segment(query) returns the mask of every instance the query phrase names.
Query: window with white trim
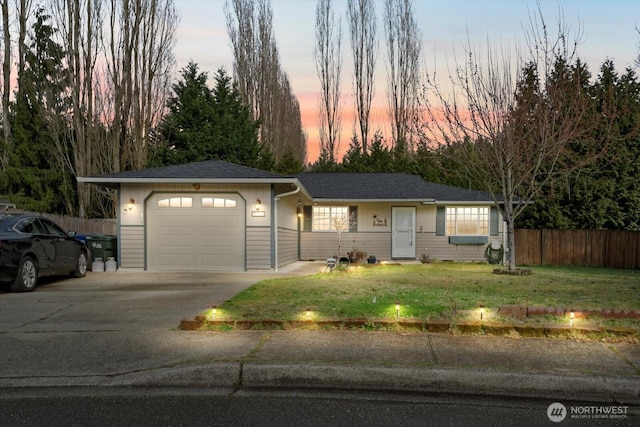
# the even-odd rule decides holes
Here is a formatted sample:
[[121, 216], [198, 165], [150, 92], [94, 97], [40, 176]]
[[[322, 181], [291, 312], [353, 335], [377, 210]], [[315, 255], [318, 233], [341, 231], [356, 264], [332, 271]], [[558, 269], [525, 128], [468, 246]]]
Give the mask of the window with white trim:
[[312, 225], [312, 231], [337, 231], [348, 232], [350, 228], [349, 217], [349, 206], [313, 206]]
[[236, 200], [230, 198], [208, 197], [202, 197], [202, 208], [235, 208], [237, 204]]
[[158, 199], [158, 207], [163, 208], [191, 208], [193, 201], [192, 197], [170, 197], [172, 198]]
[[446, 235], [458, 235], [469, 236], [480, 235], [484, 236], [489, 234], [489, 207], [446, 207]]

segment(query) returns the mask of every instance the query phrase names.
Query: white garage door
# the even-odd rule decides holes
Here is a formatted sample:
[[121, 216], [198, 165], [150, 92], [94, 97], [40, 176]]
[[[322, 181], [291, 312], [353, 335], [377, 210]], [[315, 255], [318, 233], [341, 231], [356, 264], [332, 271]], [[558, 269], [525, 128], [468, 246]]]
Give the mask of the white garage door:
[[194, 271], [232, 271], [245, 270], [245, 207], [244, 200], [236, 194], [156, 194], [147, 201], [147, 266], [149, 270]]

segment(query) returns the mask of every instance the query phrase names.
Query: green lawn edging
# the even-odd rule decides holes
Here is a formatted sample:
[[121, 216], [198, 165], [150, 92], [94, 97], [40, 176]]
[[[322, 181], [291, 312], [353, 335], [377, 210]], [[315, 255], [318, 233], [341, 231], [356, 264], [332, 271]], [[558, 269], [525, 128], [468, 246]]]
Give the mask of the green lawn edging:
[[443, 320], [431, 320], [427, 321], [411, 320], [365, 319], [367, 318], [292, 321], [268, 319], [262, 320], [214, 320], [208, 319], [204, 316], [196, 316], [193, 320], [185, 319], [181, 321], [179, 329], [189, 331], [269, 330], [352, 330], [375, 331], [401, 331], [406, 332], [460, 334], [485, 335], [521, 337], [562, 338], [580, 338], [584, 339], [610, 337], [640, 339], [640, 331], [634, 328], [616, 327], [582, 327], [558, 325], [522, 325], [505, 323], [483, 322], [476, 321], [470, 322], [454, 322]]

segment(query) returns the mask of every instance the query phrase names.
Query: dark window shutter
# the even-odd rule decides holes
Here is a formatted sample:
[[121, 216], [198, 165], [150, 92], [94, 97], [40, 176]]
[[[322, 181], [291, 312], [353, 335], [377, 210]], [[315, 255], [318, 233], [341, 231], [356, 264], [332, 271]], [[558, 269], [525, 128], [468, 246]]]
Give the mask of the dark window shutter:
[[446, 214], [445, 207], [443, 206], [438, 206], [437, 208], [436, 219], [436, 235], [439, 236], [443, 236], [445, 235], [446, 227]]
[[312, 206], [308, 205], [304, 205], [306, 206], [303, 206], [303, 231], [312, 231]]
[[491, 236], [496, 236], [500, 233], [498, 233], [499, 227], [499, 216], [497, 207], [493, 206], [490, 209], [490, 223], [489, 227]]
[[349, 206], [349, 232], [356, 232], [358, 231], [357, 224], [357, 219], [358, 207], [356, 206]]

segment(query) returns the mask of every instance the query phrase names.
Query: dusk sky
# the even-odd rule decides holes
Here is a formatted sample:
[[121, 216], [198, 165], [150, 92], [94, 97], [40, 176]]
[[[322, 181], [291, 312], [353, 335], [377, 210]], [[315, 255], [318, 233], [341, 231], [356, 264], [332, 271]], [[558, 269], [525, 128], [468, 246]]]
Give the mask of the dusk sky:
[[[415, 0], [414, 4], [416, 16], [423, 40], [422, 61], [431, 71], [437, 66], [443, 78], [448, 68], [460, 61], [461, 49], [468, 37], [474, 45], [486, 45], [487, 41], [505, 46], [522, 46], [524, 41], [523, 28], [529, 26], [529, 16], [537, 9], [535, 0]], [[635, 67], [634, 60], [638, 56], [640, 40], [636, 27], [640, 27], [640, 0], [542, 0], [541, 5], [547, 23], [554, 27], [560, 6], [566, 22], [575, 31], [582, 30], [582, 43], [579, 48], [579, 57], [587, 63], [593, 76], [597, 76], [601, 63], [611, 58], [620, 74], [628, 67]], [[283, 69], [288, 75], [295, 93], [300, 103], [303, 122], [308, 138], [308, 161], [315, 161], [318, 151], [318, 120], [317, 109], [319, 85], [313, 58], [315, 39], [315, 0], [272, 0], [273, 27]], [[224, 10], [225, 0], [177, 0], [176, 4], [180, 17], [176, 48], [177, 70], [181, 69], [191, 60], [212, 77], [220, 66], [232, 74], [233, 56], [227, 34]], [[333, 0], [336, 17], [341, 17], [343, 29], [342, 50], [343, 63], [342, 90], [344, 105], [341, 152], [347, 151], [354, 124], [352, 94], [352, 67], [350, 42], [346, 17], [346, 0]], [[383, 4], [381, 0], [376, 2], [379, 46], [376, 65], [376, 96], [372, 113], [373, 128], [388, 134], [386, 107], [386, 54], [381, 20]]]

